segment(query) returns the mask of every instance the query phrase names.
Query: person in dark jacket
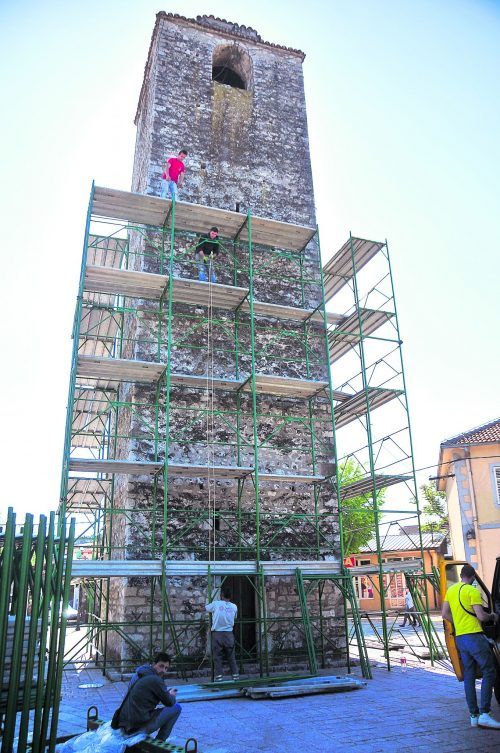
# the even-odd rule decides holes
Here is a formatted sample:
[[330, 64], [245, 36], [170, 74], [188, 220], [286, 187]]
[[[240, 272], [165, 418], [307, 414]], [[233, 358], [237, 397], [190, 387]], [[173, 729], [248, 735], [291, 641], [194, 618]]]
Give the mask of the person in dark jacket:
[[[157, 739], [164, 741], [168, 738], [181, 712], [181, 707], [176, 701], [177, 689], [168, 689], [164, 682], [170, 667], [170, 657], [165, 652], [160, 652], [155, 655], [152, 664], [140, 666], [133, 675], [129, 684], [128, 693], [120, 712], [119, 725], [127, 734], [133, 731], [140, 731], [150, 735], [158, 729]], [[156, 708], [158, 704], [163, 704], [161, 708]]]
[[[195, 247], [195, 252], [200, 281], [208, 281], [208, 276], [207, 271], [210, 275], [210, 279], [212, 283], [216, 283], [216, 275], [213, 266], [214, 257], [218, 256], [220, 248], [220, 243], [218, 235], [219, 231], [216, 226], [210, 228], [209, 232], [199, 239]], [[208, 264], [208, 271], [206, 267]]]

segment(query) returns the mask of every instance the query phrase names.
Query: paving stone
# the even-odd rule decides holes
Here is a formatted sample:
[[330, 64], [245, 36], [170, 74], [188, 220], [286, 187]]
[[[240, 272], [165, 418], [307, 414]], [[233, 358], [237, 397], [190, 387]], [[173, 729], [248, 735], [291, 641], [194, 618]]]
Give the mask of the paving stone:
[[[500, 753], [500, 732], [471, 729], [462, 687], [447, 670], [426, 666], [410, 669], [405, 673], [377, 669], [365, 689], [342, 694], [263, 701], [236, 699], [187, 703], [175, 728], [175, 739], [179, 742], [192, 736], [197, 737], [201, 753], [294, 753], [298, 751], [322, 753], [435, 753], [444, 751], [451, 753]], [[62, 735], [85, 730], [86, 721], [86, 703], [92, 694], [77, 688], [82, 676], [65, 681], [64, 687], [72, 697], [63, 696], [58, 734]], [[109, 682], [99, 690], [99, 711], [101, 718], [109, 719], [125, 691], [125, 684], [119, 682], [120, 690]], [[88, 681], [97, 681], [91, 670], [87, 675]], [[494, 715], [500, 719], [498, 707], [494, 702]]]

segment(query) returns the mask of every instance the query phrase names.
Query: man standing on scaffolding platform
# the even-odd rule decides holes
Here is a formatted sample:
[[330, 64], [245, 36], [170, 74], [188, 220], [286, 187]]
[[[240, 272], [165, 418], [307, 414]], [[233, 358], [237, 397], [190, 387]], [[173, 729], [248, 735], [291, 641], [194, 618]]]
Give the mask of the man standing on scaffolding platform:
[[[218, 257], [220, 246], [220, 242], [218, 236], [219, 231], [217, 227], [213, 226], [206, 235], [202, 236], [195, 246], [195, 255], [197, 259], [197, 264], [199, 275], [199, 280], [206, 282], [210, 278], [211, 283], [216, 283], [217, 280], [213, 264], [214, 257]], [[205, 268], [208, 264], [208, 270]]]
[[223, 658], [226, 658], [230, 666], [233, 681], [239, 680], [239, 675], [237, 663], [235, 657], [235, 641], [233, 631], [234, 623], [237, 612], [237, 606], [231, 602], [231, 591], [226, 587], [221, 588], [221, 599], [216, 599], [210, 603], [205, 605], [205, 609], [212, 614], [212, 649], [214, 664], [215, 682], [220, 682], [223, 680], [222, 667]]
[[178, 191], [183, 185], [185, 169], [184, 162], [188, 154], [187, 150], [182, 149], [176, 157], [171, 157], [166, 160], [162, 175], [161, 194], [161, 198], [169, 198], [178, 200]]

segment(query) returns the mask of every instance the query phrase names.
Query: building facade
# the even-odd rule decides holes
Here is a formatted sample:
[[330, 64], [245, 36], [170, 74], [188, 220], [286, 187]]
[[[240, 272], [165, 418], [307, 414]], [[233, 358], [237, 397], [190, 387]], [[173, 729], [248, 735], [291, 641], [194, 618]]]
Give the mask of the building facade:
[[[406, 585], [404, 568], [406, 564], [421, 560], [420, 541], [418, 526], [414, 526], [411, 532], [404, 529], [398, 534], [388, 534], [382, 537], [381, 543], [382, 561], [388, 568], [394, 567], [394, 571], [384, 575], [383, 587], [385, 591], [384, 599], [386, 610], [404, 611]], [[354, 586], [360, 609], [364, 612], [380, 612], [382, 605], [378, 576], [362, 574], [354, 577]], [[423, 572], [428, 573], [438, 570], [440, 562], [447, 550], [446, 533], [422, 533], [422, 546], [424, 558]], [[373, 570], [378, 562], [375, 541], [371, 541], [357, 554], [349, 558], [348, 565]], [[429, 610], [440, 609], [439, 594], [428, 579], [426, 585]]]
[[450, 535], [453, 554], [456, 559], [465, 560], [475, 567], [488, 588], [491, 587], [496, 560], [500, 553], [500, 418], [443, 441], [440, 446], [437, 489], [446, 493], [450, 527]]

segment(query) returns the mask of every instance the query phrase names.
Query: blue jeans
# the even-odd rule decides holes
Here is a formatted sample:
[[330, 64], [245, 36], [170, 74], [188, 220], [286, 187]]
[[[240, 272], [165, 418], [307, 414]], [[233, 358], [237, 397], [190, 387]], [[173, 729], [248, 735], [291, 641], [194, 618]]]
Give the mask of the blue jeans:
[[178, 185], [174, 181], [161, 178], [161, 198], [170, 198], [178, 200]]
[[168, 707], [163, 707], [155, 710], [153, 715], [147, 723], [141, 726], [140, 731], [150, 734], [159, 729], [156, 739], [165, 741], [169, 736], [181, 712], [181, 707], [177, 702], [174, 706]]
[[[483, 633], [473, 633], [456, 636], [455, 638], [460, 654], [464, 668], [464, 689], [469, 710], [471, 715], [475, 716], [479, 713], [489, 713], [491, 706], [491, 701], [496, 672], [495, 665], [490, 645]], [[481, 701], [478, 709], [475, 684], [476, 680], [476, 664], [482, 670]]]

